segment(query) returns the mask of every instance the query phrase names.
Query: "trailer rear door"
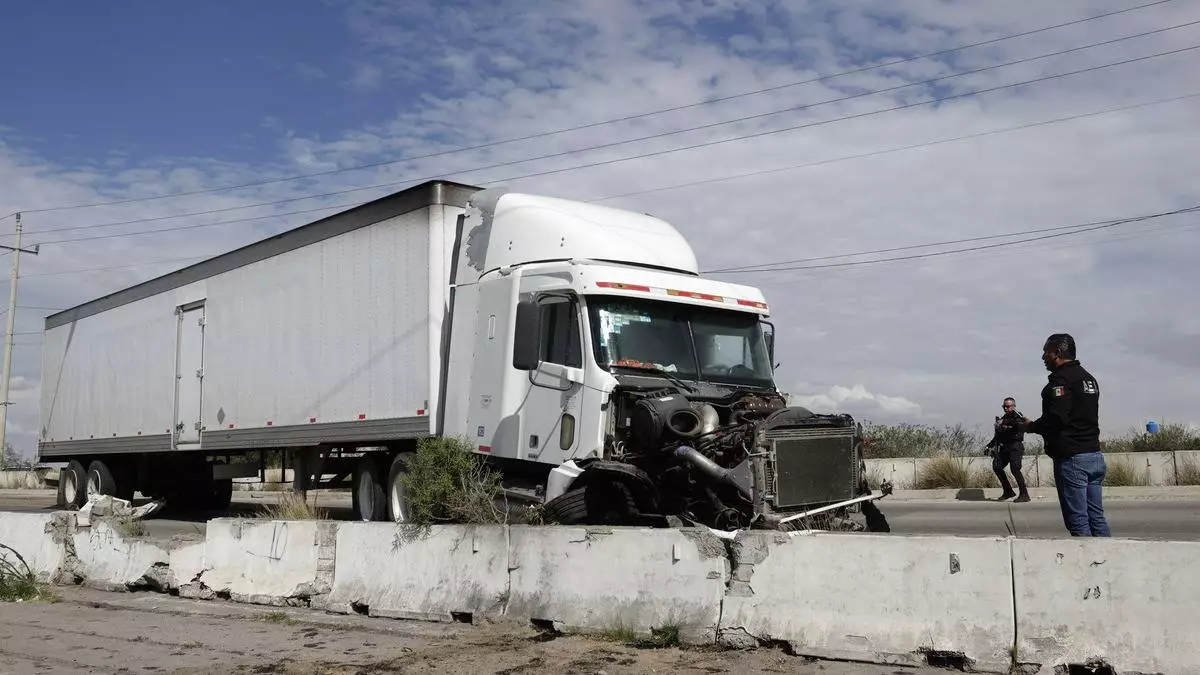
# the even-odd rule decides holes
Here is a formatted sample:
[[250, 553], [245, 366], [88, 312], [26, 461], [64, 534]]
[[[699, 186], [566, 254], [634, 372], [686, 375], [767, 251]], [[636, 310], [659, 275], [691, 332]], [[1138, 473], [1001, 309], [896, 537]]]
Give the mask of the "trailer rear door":
[[203, 349], [205, 322], [205, 309], [202, 302], [178, 308], [179, 324], [177, 345], [175, 403], [175, 444], [177, 449], [189, 449], [198, 446], [200, 441], [203, 370]]

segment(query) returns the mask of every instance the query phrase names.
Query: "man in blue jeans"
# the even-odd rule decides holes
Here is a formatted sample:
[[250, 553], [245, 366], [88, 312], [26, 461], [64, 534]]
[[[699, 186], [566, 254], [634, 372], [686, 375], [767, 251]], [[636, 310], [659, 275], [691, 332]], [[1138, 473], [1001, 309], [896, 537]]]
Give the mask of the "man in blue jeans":
[[1099, 390], [1097, 381], [1077, 360], [1074, 340], [1068, 333], [1050, 335], [1043, 348], [1043, 362], [1050, 373], [1047, 384], [1041, 392], [1042, 416], [1034, 422], [1022, 417], [1020, 429], [1043, 436], [1046, 453], [1053, 461], [1054, 478], [1064, 522], [1072, 536], [1111, 537], [1102, 506], [1102, 486], [1106, 471], [1106, 463], [1099, 449], [1100, 445], [1098, 420]]

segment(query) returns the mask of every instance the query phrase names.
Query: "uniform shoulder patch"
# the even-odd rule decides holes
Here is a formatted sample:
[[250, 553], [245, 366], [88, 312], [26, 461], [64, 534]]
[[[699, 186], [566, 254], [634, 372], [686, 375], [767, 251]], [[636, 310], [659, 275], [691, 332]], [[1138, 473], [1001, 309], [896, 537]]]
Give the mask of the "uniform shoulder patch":
[[1096, 394], [1098, 390], [1096, 382], [1092, 380], [1084, 380], [1082, 384], [1083, 391], [1088, 394]]
[[1065, 395], [1065, 386], [1054, 386], [1052, 389], [1052, 395], [1055, 397], [1061, 397]]

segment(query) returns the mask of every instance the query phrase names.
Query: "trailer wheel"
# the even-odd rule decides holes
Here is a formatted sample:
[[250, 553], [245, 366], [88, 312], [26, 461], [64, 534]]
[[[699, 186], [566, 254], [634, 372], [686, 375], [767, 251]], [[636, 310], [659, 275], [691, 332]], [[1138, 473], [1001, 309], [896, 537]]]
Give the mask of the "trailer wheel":
[[60, 482], [62, 490], [62, 506], [66, 508], [80, 508], [87, 502], [86, 489], [87, 473], [82, 463], [77, 460], [71, 460], [60, 475]]
[[377, 521], [384, 521], [388, 519], [388, 498], [385, 493], [382, 472], [378, 458], [369, 453], [359, 458], [355, 466], [352, 497], [353, 517], [364, 522]]
[[87, 473], [86, 494], [88, 499], [95, 495], [117, 496], [117, 484], [112, 472], [104, 462], [95, 459], [90, 465]]
[[407, 522], [410, 518], [407, 490], [400, 479], [406, 474], [408, 461], [411, 457], [411, 453], [400, 453], [393, 459], [388, 473], [387, 486], [387, 518], [394, 522]]
[[233, 483], [232, 479], [214, 479], [211, 484], [206, 506], [211, 510], [218, 511], [227, 511], [231, 505], [233, 493]]

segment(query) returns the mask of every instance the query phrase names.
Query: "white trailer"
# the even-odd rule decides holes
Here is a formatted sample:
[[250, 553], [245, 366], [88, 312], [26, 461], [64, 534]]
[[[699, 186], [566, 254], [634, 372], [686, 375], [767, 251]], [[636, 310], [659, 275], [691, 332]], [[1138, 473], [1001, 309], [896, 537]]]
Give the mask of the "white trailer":
[[820, 416], [788, 407], [774, 384], [768, 304], [758, 289], [700, 278], [693, 250], [673, 226], [652, 216], [576, 202], [434, 180], [50, 316], [45, 323], [39, 453], [41, 461], [68, 462], [59, 484], [63, 504], [81, 506], [91, 493], [165, 495], [179, 503], [219, 509], [229, 504], [232, 477], [258, 474], [259, 466], [230, 459], [268, 449], [284, 450], [295, 466], [296, 488], [351, 484], [359, 518], [404, 520], [406, 508], [400, 477], [416, 439], [437, 434], [470, 438], [479, 457], [502, 469], [511, 488], [541, 501], [563, 521], [599, 520], [596, 496], [620, 507], [615, 518], [676, 515], [733, 527], [778, 514], [864, 499], [857, 427], [847, 416]]

